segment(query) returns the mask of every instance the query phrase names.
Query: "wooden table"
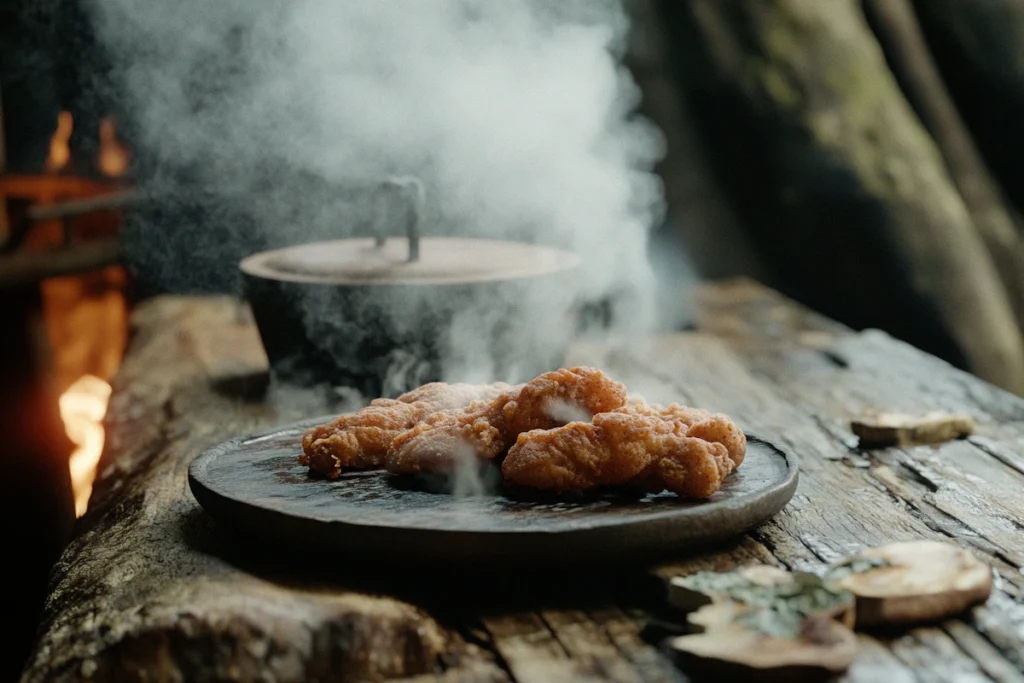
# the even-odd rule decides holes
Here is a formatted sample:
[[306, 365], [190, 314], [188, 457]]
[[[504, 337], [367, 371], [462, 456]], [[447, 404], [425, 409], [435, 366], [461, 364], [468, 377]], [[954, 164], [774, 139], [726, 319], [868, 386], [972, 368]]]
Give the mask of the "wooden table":
[[[998, 576], [992, 598], [967, 621], [956, 620], [890, 637], [861, 636], [858, 659], [845, 678], [851, 681], [1019, 681], [1024, 660], [1024, 402], [874, 330], [856, 334], [748, 281], [734, 281], [701, 289], [697, 330], [621, 346], [577, 346], [567, 363], [598, 365], [652, 400], [678, 400], [729, 413], [745, 428], [773, 440], [799, 458], [800, 488], [787, 509], [768, 524], [722, 548], [631, 575], [552, 576], [543, 584], [442, 585], [396, 566], [389, 576], [350, 578], [343, 567], [300, 572], [284, 558], [257, 553], [220, 527], [197, 505], [186, 485], [186, 467], [202, 448], [222, 439], [325, 412], [327, 395], [266, 386], [265, 361], [246, 307], [228, 298], [166, 298], [149, 301], [134, 313], [131, 349], [118, 376], [107, 422], [110, 435], [92, 505], [56, 570], [40, 639], [24, 680], [273, 681], [441, 680], [446, 681], [685, 681], [648, 635], [660, 604], [660, 577], [757, 561], [810, 570], [867, 545], [917, 538], [953, 539], [996, 567]], [[914, 412], [938, 409], [967, 412], [980, 423], [976, 436], [935, 447], [860, 451], [848, 421], [869, 407]]]

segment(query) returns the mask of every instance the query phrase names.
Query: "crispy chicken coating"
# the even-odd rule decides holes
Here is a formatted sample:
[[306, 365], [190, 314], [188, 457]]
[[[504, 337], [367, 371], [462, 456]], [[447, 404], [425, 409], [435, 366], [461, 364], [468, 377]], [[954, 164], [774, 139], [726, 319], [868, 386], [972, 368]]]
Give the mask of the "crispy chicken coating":
[[337, 478], [344, 468], [364, 469], [382, 466], [388, 449], [394, 437], [438, 412], [463, 407], [480, 400], [490, 401], [511, 389], [510, 385], [502, 383], [487, 385], [449, 384], [437, 382], [424, 385], [394, 399], [375, 399], [367, 406], [353, 414], [340, 416], [331, 422], [311, 429], [303, 437], [303, 452], [297, 459], [312, 470], [329, 478]]
[[578, 419], [589, 420], [591, 416], [620, 408], [626, 403], [627, 393], [625, 386], [613, 380], [599, 370], [587, 367], [576, 367], [542, 374], [522, 387], [505, 392], [490, 402], [480, 402], [461, 410], [441, 412], [395, 437], [388, 452], [386, 466], [391, 473], [408, 474], [449, 470], [454, 467], [457, 454], [470, 449], [481, 460], [493, 460], [501, 458], [520, 433], [535, 429], [550, 429]]
[[571, 369], [562, 369], [542, 374], [525, 385], [516, 397], [502, 406], [502, 420], [506, 423], [505, 431], [511, 442], [521, 433], [535, 429], [549, 429], [579, 420], [587, 421], [594, 415], [615, 410], [627, 404], [627, 390], [624, 384], [614, 381], [598, 369], [589, 367], [576, 367]]
[[513, 485], [558, 493], [579, 492], [611, 486], [629, 486], [652, 492], [666, 489], [685, 497], [705, 498], [717, 491], [722, 481], [735, 467], [724, 444], [687, 435], [686, 426], [681, 422], [654, 415], [619, 412], [594, 415], [593, 422], [573, 422], [556, 429], [531, 431], [521, 434], [503, 462], [502, 471], [506, 482]]
[[478, 402], [462, 410], [446, 411], [434, 415], [394, 438], [388, 451], [385, 463], [387, 470], [395, 474], [414, 474], [450, 471], [461, 457], [491, 461], [501, 456], [506, 449], [506, 443], [501, 430], [496, 425], [502, 404], [512, 399], [513, 393], [490, 402]]
[[722, 444], [727, 450], [734, 467], [738, 467], [745, 457], [746, 445], [746, 436], [731, 419], [724, 415], [685, 406], [675, 403], [665, 406], [647, 403], [641, 399], [631, 397], [627, 404], [614, 412], [625, 414], [658, 417], [685, 425], [687, 429], [687, 435]]

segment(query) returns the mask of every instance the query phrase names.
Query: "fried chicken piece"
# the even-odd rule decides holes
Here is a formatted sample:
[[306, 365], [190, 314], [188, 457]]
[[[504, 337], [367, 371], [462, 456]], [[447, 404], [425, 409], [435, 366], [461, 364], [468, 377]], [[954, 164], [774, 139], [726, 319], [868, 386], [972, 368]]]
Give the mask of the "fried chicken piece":
[[627, 389], [624, 385], [611, 379], [600, 370], [589, 367], [576, 367], [571, 369], [562, 369], [542, 374], [525, 385], [516, 398], [506, 403], [502, 409], [502, 418], [506, 425], [506, 436], [510, 437], [510, 443], [518, 434], [535, 429], [549, 429], [575, 421], [588, 421], [593, 415], [613, 411], [627, 404]]
[[708, 497], [718, 490], [724, 477], [734, 469], [725, 445], [686, 435], [685, 424], [658, 416], [618, 412], [594, 415], [593, 422], [573, 422], [557, 429], [529, 431], [520, 435], [502, 464], [502, 472], [507, 483], [517, 486], [559, 493], [578, 492], [609, 486], [630, 486], [653, 492], [668, 489], [681, 496], [700, 498]]
[[[432, 405], [437, 411], [441, 411], [462, 408], [479, 401], [490, 401], [502, 394], [517, 387], [501, 382], [482, 385], [459, 383], [432, 382], [421, 386], [397, 397], [396, 401], [407, 403], [417, 403], [424, 402]], [[376, 399], [383, 401], [388, 399]]]
[[[506, 449], [506, 443], [501, 431], [494, 426], [503, 404], [500, 398], [493, 402], [478, 402], [462, 410], [440, 412], [395, 437], [388, 451], [385, 464], [388, 471], [395, 474], [414, 474], [451, 471], [457, 462], [464, 459], [490, 460], [500, 457]], [[512, 399], [515, 394], [511, 393], [505, 397], [505, 402]]]
[[329, 478], [338, 478], [343, 468], [367, 469], [382, 466], [389, 446], [394, 437], [432, 415], [442, 411], [460, 408], [480, 400], [491, 400], [513, 388], [504, 382], [488, 385], [450, 384], [436, 382], [424, 385], [395, 399], [375, 399], [367, 406], [353, 414], [340, 416], [328, 424], [315, 427], [306, 432], [303, 439], [303, 452], [298, 458], [300, 463]]
[[712, 413], [702, 409], [693, 408], [674, 403], [667, 406], [646, 403], [643, 399], [631, 397], [627, 404], [614, 412], [623, 414], [658, 417], [682, 424], [687, 427], [686, 435], [722, 444], [727, 450], [734, 467], [738, 467], [745, 457], [746, 437], [742, 430], [726, 415]]
[[587, 366], [544, 373], [521, 387], [503, 393], [492, 401], [476, 403], [464, 409], [438, 413], [395, 438], [388, 452], [386, 464], [388, 470], [396, 475], [451, 470], [456, 462], [456, 454], [471, 449], [480, 460], [493, 460], [501, 458], [520, 433], [535, 429], [550, 429], [581, 418], [588, 421], [593, 415], [610, 411], [625, 405], [627, 394], [625, 386], [613, 380], [599, 370]]

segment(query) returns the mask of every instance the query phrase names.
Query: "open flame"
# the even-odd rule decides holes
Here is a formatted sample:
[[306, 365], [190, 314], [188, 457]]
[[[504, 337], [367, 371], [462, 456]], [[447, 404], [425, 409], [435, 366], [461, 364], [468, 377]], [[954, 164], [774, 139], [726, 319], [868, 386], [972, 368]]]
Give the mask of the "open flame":
[[99, 149], [96, 164], [100, 173], [107, 177], [114, 178], [123, 176], [126, 172], [131, 161], [131, 154], [128, 148], [118, 140], [115, 118], [109, 115], [102, 118], [99, 125]]
[[50, 172], [57, 172], [65, 168], [69, 164], [71, 155], [69, 143], [74, 127], [72, 114], [67, 111], [60, 111], [57, 118], [57, 127], [50, 139], [49, 152], [45, 164], [45, 169]]
[[[40, 283], [47, 333], [54, 358], [54, 385], [60, 391], [59, 409], [69, 440], [76, 446], [68, 461], [77, 517], [83, 516], [87, 509], [105, 439], [103, 420], [112, 390], [106, 380], [113, 376], [121, 361], [127, 340], [127, 304], [125, 293], [127, 276], [122, 266], [109, 267], [76, 275], [47, 278]], [[131, 151], [119, 139], [115, 120], [111, 115], [100, 119], [95, 171], [108, 178], [124, 176], [131, 162]], [[71, 167], [71, 140], [75, 123], [70, 111], [61, 111], [57, 118], [57, 126], [51, 137], [45, 167], [47, 172], [55, 174]], [[85, 235], [108, 233], [116, 227], [111, 216], [85, 215], [76, 218], [76, 226]], [[43, 241], [63, 232], [45, 230], [60, 227], [55, 220], [38, 225], [33, 234]], [[37, 204], [48, 204], [55, 200], [54, 192], [36, 197]], [[73, 198], [87, 198], [93, 190], [73, 190]], [[53, 240], [39, 243], [54, 246]]]
[[115, 373], [121, 361], [127, 340], [127, 304], [123, 292], [126, 276], [121, 267], [115, 266], [101, 271], [82, 275], [48, 279], [42, 284], [44, 295], [44, 313], [54, 362], [53, 369], [55, 385], [62, 393], [59, 399], [60, 414], [70, 441], [75, 445], [69, 464], [77, 515], [81, 516], [86, 511], [104, 442], [104, 428], [102, 423], [111, 391], [108, 381]]
[[102, 423], [111, 393], [111, 386], [106, 382], [92, 375], [84, 375], [63, 393], [59, 400], [60, 413], [69, 437], [76, 447], [70, 458], [71, 481], [75, 499], [76, 516], [81, 517], [86, 511], [104, 442], [104, 429]]

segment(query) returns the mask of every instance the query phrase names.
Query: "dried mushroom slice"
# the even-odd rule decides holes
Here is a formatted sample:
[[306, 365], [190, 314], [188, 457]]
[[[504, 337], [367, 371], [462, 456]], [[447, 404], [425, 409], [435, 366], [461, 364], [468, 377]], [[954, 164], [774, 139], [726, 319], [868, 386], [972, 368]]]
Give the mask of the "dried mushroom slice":
[[826, 574], [826, 579], [852, 593], [856, 598], [856, 623], [858, 627], [925, 623], [942, 619], [962, 613], [970, 607], [985, 601], [990, 594], [992, 585], [992, 570], [968, 551], [952, 544], [932, 541], [915, 541], [892, 544], [866, 550], [832, 567]]
[[858, 437], [862, 445], [867, 447], [888, 446], [908, 446], [943, 442], [968, 436], [974, 432], [974, 421], [967, 415], [934, 412], [919, 416], [914, 416], [895, 413], [876, 413], [851, 422], [851, 429]]

